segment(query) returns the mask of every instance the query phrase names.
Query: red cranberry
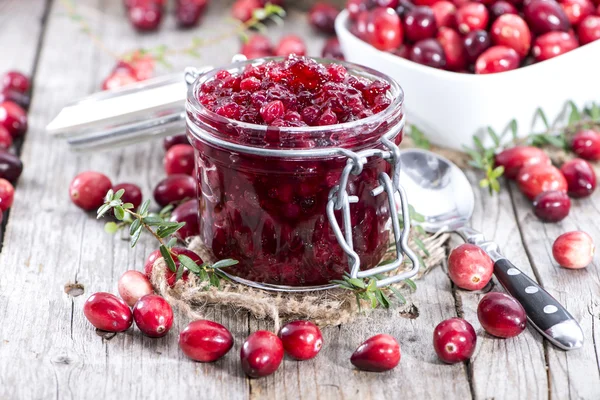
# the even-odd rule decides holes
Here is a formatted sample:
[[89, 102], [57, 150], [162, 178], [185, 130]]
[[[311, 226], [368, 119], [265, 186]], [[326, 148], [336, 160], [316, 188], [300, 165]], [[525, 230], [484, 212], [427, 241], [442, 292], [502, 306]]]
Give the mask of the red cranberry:
[[140, 298], [146, 295], [153, 293], [153, 289], [147, 277], [141, 272], [133, 270], [128, 270], [119, 278], [118, 285], [118, 292], [122, 299], [132, 308]]
[[[148, 257], [144, 266], [144, 273], [148, 279], [151, 279], [154, 264], [158, 258], [162, 257], [160, 250], [155, 250]], [[184, 255], [192, 259], [196, 264], [200, 265], [204, 264], [202, 260], [196, 253], [188, 249], [179, 247], [174, 247], [170, 250], [175, 256]], [[165, 269], [165, 278], [169, 287], [174, 287], [176, 280], [176, 273], [167, 268]], [[186, 270], [181, 278], [185, 281], [188, 279], [189, 271]], [[180, 268], [180, 263], [176, 256], [174, 259], [177, 268]]]
[[473, 355], [476, 347], [477, 337], [475, 331], [470, 323], [463, 319], [459, 318], [452, 318], [444, 321], [437, 325], [433, 334], [433, 346], [438, 356], [443, 362], [451, 364], [466, 361]]
[[394, 8], [398, 7], [399, 3], [399, 0], [375, 0], [376, 6], [386, 8]]
[[530, 146], [516, 146], [507, 149], [496, 155], [495, 160], [496, 166], [504, 166], [504, 176], [510, 179], [515, 179], [522, 167], [531, 165], [540, 164], [550, 165], [550, 159], [544, 151], [536, 147]]
[[103, 292], [98, 292], [89, 297], [86, 301], [83, 308], [84, 315], [93, 326], [100, 330], [111, 332], [121, 332], [126, 330], [132, 325], [132, 313], [130, 308], [124, 301], [109, 293]]
[[174, 209], [171, 215], [171, 221], [181, 222], [185, 222], [185, 224], [180, 230], [175, 233], [175, 235], [179, 240], [184, 241], [189, 237], [195, 236], [199, 234], [199, 229], [198, 220], [199, 216], [198, 201], [194, 198], [183, 203]]
[[209, 0], [176, 0], [176, 6], [175, 15], [179, 26], [184, 27], [192, 27], [197, 25], [207, 6]]
[[254, 10], [261, 8], [263, 6], [259, 0], [238, 0], [231, 6], [231, 13], [233, 17], [243, 22], [245, 22], [251, 19], [253, 14]]
[[14, 188], [10, 182], [5, 179], [0, 178], [0, 209], [3, 213], [12, 206], [14, 198]]
[[73, 179], [70, 185], [69, 190], [70, 197], [74, 204], [87, 211], [94, 210], [98, 208], [104, 203], [104, 199], [108, 191], [112, 188], [112, 184], [109, 178], [105, 175], [101, 173], [93, 171], [87, 171], [79, 174]]
[[318, 30], [322, 32], [327, 34], [331, 34], [335, 33], [334, 23], [337, 16], [339, 12], [335, 7], [329, 4], [325, 3], [316, 3], [309, 12], [309, 20], [311, 25]]
[[600, 16], [589, 15], [579, 24], [577, 31], [579, 38], [580, 45], [584, 45], [594, 41], [600, 39]]
[[357, 348], [351, 357], [351, 362], [356, 368], [367, 371], [382, 372], [390, 370], [394, 368], [399, 364], [401, 357], [400, 347], [397, 341], [392, 336], [385, 334], [378, 334], [368, 339]]
[[513, 14], [518, 15], [518, 11], [516, 7], [512, 4], [506, 1], [500, 0], [495, 2], [490, 7], [490, 16], [492, 21], [495, 21], [499, 17], [505, 14]]
[[470, 244], [462, 244], [452, 250], [448, 259], [448, 273], [454, 284], [463, 289], [472, 290], [479, 290], [486, 286], [492, 277], [494, 264], [490, 257], [478, 246]]
[[115, 193], [121, 189], [126, 190], [121, 198], [124, 203], [129, 203], [133, 204], [135, 210], [141, 205], [143, 196], [140, 188], [138, 185], [131, 183], [121, 183], [116, 185], [112, 188]]
[[194, 150], [192, 146], [188, 144], [178, 144], [171, 147], [166, 153], [163, 162], [165, 171], [167, 175], [184, 174], [192, 176], [194, 172], [195, 164]]
[[102, 90], [111, 90], [132, 84], [138, 82], [138, 80], [132, 72], [125, 69], [119, 69], [114, 71], [103, 81], [102, 86]]
[[28, 94], [24, 94], [13, 90], [7, 89], [2, 89], [0, 92], [0, 103], [8, 101], [15, 103], [25, 110], [29, 109], [30, 101], [30, 97]]
[[446, 65], [446, 59], [443, 47], [441, 45], [436, 39], [426, 39], [416, 43], [412, 48], [410, 55], [410, 59], [415, 62], [432, 67], [443, 69]]
[[413, 3], [419, 6], [426, 6], [430, 7], [440, 0], [413, 0]]
[[209, 320], [198, 320], [192, 322], [182, 330], [179, 336], [179, 346], [187, 357], [200, 362], [213, 362], [223, 357], [233, 346], [234, 340], [232, 335], [227, 328], [220, 324]]
[[547, 60], [563, 54], [576, 48], [579, 46], [577, 39], [570, 33], [554, 31], [553, 32], [549, 32], [537, 37], [534, 42], [532, 50], [532, 54], [537, 62]]
[[25, 94], [29, 92], [30, 86], [29, 78], [21, 72], [15, 71], [9, 71], [3, 75], [0, 84], [3, 90], [4, 89], [12, 90], [20, 93]]
[[574, 135], [571, 145], [573, 152], [583, 159], [594, 161], [600, 160], [600, 133], [592, 130], [581, 130]]
[[316, 357], [323, 345], [323, 339], [320, 329], [314, 323], [307, 321], [297, 320], [284, 325], [280, 330], [279, 335], [286, 353], [291, 357], [297, 360], [307, 360]]
[[3, 150], [0, 150], [0, 177], [7, 180], [11, 182], [17, 181], [21, 174], [23, 169], [23, 164], [19, 158], [13, 154]]
[[169, 204], [179, 202], [186, 199], [196, 198], [196, 186], [195, 181], [191, 176], [183, 174], [175, 174], [167, 177], [158, 183], [154, 190], [154, 198], [159, 205], [163, 207]]
[[13, 139], [22, 135], [26, 132], [28, 124], [27, 123], [27, 116], [25, 110], [15, 103], [10, 101], [5, 101], [0, 104], [0, 125], [6, 129], [13, 138]]
[[541, 193], [552, 190], [567, 191], [567, 183], [561, 172], [555, 167], [551, 165], [537, 164], [535, 165], [524, 166], [519, 172], [517, 177], [517, 181], [519, 188], [528, 198], [532, 200]]
[[593, 3], [589, 0], [559, 0], [560, 4], [565, 13], [566, 14], [571, 25], [576, 26], [582, 22], [584, 18], [590, 15], [594, 14], [594, 7]]
[[534, 213], [540, 220], [547, 222], [559, 222], [568, 216], [570, 210], [571, 202], [567, 194], [562, 191], [552, 190], [543, 192], [536, 196], [533, 202]]
[[273, 50], [270, 41], [265, 35], [255, 34], [250, 37], [242, 46], [240, 53], [244, 55], [249, 59], [252, 59], [266, 57], [273, 55]]
[[528, 55], [531, 44], [531, 34], [527, 25], [523, 19], [519, 16], [514, 14], [506, 14], [501, 16], [492, 24], [491, 31], [491, 36], [492, 42], [496, 45], [500, 45], [509, 47], [513, 49], [522, 57], [524, 57]]
[[496, 292], [492, 292], [485, 295], [478, 304], [477, 315], [480, 323], [486, 332], [494, 336], [504, 338], [515, 337], [525, 330], [526, 326], [526, 315], [525, 311], [519, 302], [512, 297], [502, 293]]
[[486, 29], [489, 21], [489, 15], [486, 7], [482, 3], [469, 2], [459, 7], [456, 14], [457, 23], [459, 31], [464, 34], [477, 30], [482, 30]]
[[7, 129], [2, 126], [0, 126], [0, 149], [4, 150], [8, 150], [12, 145], [13, 140]]
[[163, 141], [163, 146], [165, 151], [169, 150], [169, 149], [175, 145], [180, 144], [185, 144], [189, 145], [190, 143], [187, 137], [187, 135], [183, 134], [179, 135], [175, 135], [166, 137]]
[[133, 308], [133, 319], [141, 332], [150, 337], [157, 338], [165, 336], [171, 328], [173, 323], [173, 312], [171, 306], [163, 297], [153, 294], [149, 294], [142, 297], [138, 300]]
[[130, 7], [128, 13], [129, 19], [133, 26], [139, 31], [153, 31], [157, 29], [161, 21], [162, 15], [162, 6], [156, 2], [143, 0], [134, 1], [135, 4]]
[[412, 47], [409, 45], [404, 44], [398, 49], [394, 51], [394, 54], [401, 58], [410, 59], [410, 55], [412, 51]]
[[525, 3], [523, 11], [524, 16], [533, 34], [540, 35], [552, 31], [560, 31], [567, 32], [571, 27], [568, 17], [558, 3], [553, 0], [531, 0]]
[[398, 48], [402, 43], [404, 34], [401, 22], [399, 17], [392, 9], [380, 8], [376, 8], [370, 12], [368, 17], [366, 39], [368, 43], [380, 50], [386, 51]]
[[250, 378], [257, 378], [267, 376], [275, 372], [278, 368], [283, 358], [284, 352], [282, 341], [274, 333], [267, 331], [261, 330], [255, 332], [248, 337], [241, 348], [240, 355], [243, 370]]
[[596, 187], [596, 175], [592, 166], [586, 161], [582, 159], [573, 159], [563, 164], [560, 169], [567, 182], [569, 196], [577, 198], [590, 196], [594, 191]]
[[153, 76], [155, 67], [155, 60], [153, 55], [147, 53], [143, 53], [139, 51], [135, 51], [128, 59], [127, 61], [120, 61], [115, 68], [115, 70], [121, 69], [125, 69], [131, 71], [138, 81], [142, 81], [150, 78]]
[[305, 55], [307, 50], [304, 41], [299, 37], [295, 35], [288, 35], [283, 37], [282, 37], [278, 44], [275, 48], [274, 52], [276, 56], [282, 56], [284, 57], [293, 54], [300, 56]]
[[374, 2], [363, 0], [348, 0], [346, 4], [346, 8], [348, 11], [351, 20], [356, 20], [360, 13], [368, 10], [374, 6]]
[[560, 235], [555, 241], [552, 247], [552, 252], [554, 258], [560, 266], [570, 269], [579, 269], [584, 268], [592, 262], [595, 250], [595, 247], [592, 239], [587, 233], [580, 231], [572, 231]]
[[330, 38], [326, 41], [322, 50], [321, 56], [324, 58], [335, 59], [340, 60], [344, 60], [344, 55], [341, 48], [340, 43], [337, 37], [332, 37], [334, 38]]
[[441, 27], [438, 32], [437, 39], [444, 50], [446, 61], [446, 69], [454, 71], [460, 71], [466, 69], [466, 58], [463, 40], [457, 32], [449, 28]]
[[434, 15], [437, 27], [441, 29], [442, 27], [446, 27], [455, 29], [457, 24], [456, 23], [456, 13], [457, 9], [455, 5], [449, 1], [441, 0], [432, 5], [431, 9]]
[[475, 74], [487, 74], [503, 72], [518, 68], [520, 63], [520, 58], [518, 53], [512, 48], [504, 46], [493, 46], [481, 54], [477, 59], [475, 65]]
[[419, 6], [407, 11], [404, 18], [404, 28], [406, 36], [410, 41], [416, 42], [421, 40], [435, 37], [437, 30], [436, 20], [434, 12], [430, 8], [423, 6]]
[[467, 34], [464, 39], [464, 43], [466, 58], [469, 63], [474, 63], [482, 53], [491, 47], [492, 43], [488, 33], [484, 30], [477, 30]]

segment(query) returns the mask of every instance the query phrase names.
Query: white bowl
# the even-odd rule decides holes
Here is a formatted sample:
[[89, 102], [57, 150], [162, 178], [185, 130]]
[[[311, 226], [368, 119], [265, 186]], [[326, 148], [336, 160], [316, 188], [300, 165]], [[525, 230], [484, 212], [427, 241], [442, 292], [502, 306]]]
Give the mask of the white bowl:
[[596, 41], [550, 60], [503, 73], [480, 75], [450, 72], [421, 65], [375, 48], [352, 34], [348, 28], [348, 13], [345, 9], [337, 18], [335, 27], [343, 51], [347, 61], [367, 66], [389, 75], [398, 81], [405, 93], [405, 107], [409, 122], [420, 128], [433, 143], [450, 148], [460, 149], [463, 145], [472, 146], [472, 135], [478, 135], [485, 140], [488, 126], [500, 133], [506, 131], [514, 118], [517, 122], [519, 135], [524, 136], [531, 133], [535, 123], [541, 124], [540, 118], [535, 118], [537, 108], [541, 107], [550, 121], [562, 118], [566, 109], [567, 101], [571, 100], [580, 108], [591, 102], [600, 100], [600, 41]]

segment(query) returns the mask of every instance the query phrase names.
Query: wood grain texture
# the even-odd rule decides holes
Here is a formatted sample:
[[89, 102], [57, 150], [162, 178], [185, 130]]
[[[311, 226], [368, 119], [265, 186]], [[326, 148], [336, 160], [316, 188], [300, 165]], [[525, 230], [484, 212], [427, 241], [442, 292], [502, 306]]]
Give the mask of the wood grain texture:
[[[598, 239], [600, 235], [593, 222], [598, 219], [598, 196], [580, 202], [572, 220], [553, 226], [542, 224], [530, 215], [528, 202], [513, 190], [491, 198], [477, 188], [477, 176], [469, 175], [477, 194], [473, 226], [500, 244], [507, 256], [527, 273], [534, 272], [550, 292], [556, 295], [583, 324], [587, 340], [583, 351], [565, 353], [549, 347], [531, 328], [516, 339], [500, 340], [485, 335], [477, 323], [476, 308], [481, 294], [453, 290], [444, 268], [437, 268], [418, 282], [418, 292], [407, 296], [415, 308], [408, 314], [395, 310], [374, 312], [349, 325], [324, 329], [326, 345], [317, 359], [302, 363], [286, 359], [277, 374], [262, 380], [248, 380], [241, 371], [238, 358], [240, 346], [250, 331], [273, 328], [270, 323], [249, 318], [247, 314], [215, 309], [205, 316], [227, 326], [235, 337], [234, 349], [216, 364], [199, 364], [186, 359], [177, 347], [177, 332], [189, 322], [179, 315], [172, 331], [163, 339], [144, 338], [136, 328], [110, 338], [99, 337], [81, 313], [84, 300], [94, 291], [116, 292], [116, 280], [126, 269], [141, 269], [146, 256], [156, 247], [154, 241], [145, 236], [133, 250], [126, 241], [103, 233], [102, 223], [72, 206], [66, 191], [73, 176], [86, 169], [103, 170], [115, 183], [128, 181], [140, 184], [146, 196], [150, 196], [154, 183], [163, 176], [161, 142], [149, 143], [105, 153], [77, 155], [70, 152], [64, 142], [49, 139], [43, 129], [64, 104], [95, 91], [114, 65], [114, 58], [99, 49], [67, 18], [58, 1], [53, 1], [46, 26], [42, 24], [46, 2], [35, 0], [3, 0], [0, 4], [0, 46], [5, 52], [0, 61], [0, 71], [15, 68], [36, 73], [29, 132], [21, 154], [26, 165], [9, 218], [0, 259], [0, 399], [177, 398], [245, 399], [250, 398], [352, 399], [357, 398], [489, 399], [600, 398], [598, 358], [600, 340], [598, 259], [586, 271], [568, 271], [552, 265], [549, 246], [562, 230], [580, 227]], [[213, 1], [201, 27], [194, 31], [178, 31], [169, 12], [158, 33], [136, 35], [125, 18], [121, 1], [79, 0], [76, 7], [110, 50], [116, 53], [165, 44], [174, 49], [185, 46], [193, 35], [207, 39], [231, 28], [222, 18], [232, 1]], [[459, 313], [469, 320], [480, 334], [477, 352], [469, 364], [443, 365], [437, 360], [430, 342], [435, 324]], [[400, 341], [403, 355], [400, 366], [392, 372], [379, 374], [356, 371], [349, 362], [350, 353], [365, 339], [382, 331], [393, 335]], [[236, 37], [203, 50], [201, 61], [180, 56], [169, 58], [177, 71], [190, 64], [226, 64], [239, 47]], [[310, 55], [319, 55], [323, 40], [308, 28], [304, 14], [291, 10], [284, 29], [276, 28], [269, 31], [275, 42], [285, 33], [298, 33], [306, 39]], [[76, 297], [64, 292], [66, 283], [83, 284], [84, 293]], [[36, 64], [38, 43], [43, 44]]]

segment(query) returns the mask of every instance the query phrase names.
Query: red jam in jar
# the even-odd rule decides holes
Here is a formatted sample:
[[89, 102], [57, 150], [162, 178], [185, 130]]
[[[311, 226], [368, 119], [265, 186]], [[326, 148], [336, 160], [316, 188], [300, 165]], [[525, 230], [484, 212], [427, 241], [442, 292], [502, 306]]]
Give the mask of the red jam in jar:
[[[314, 287], [326, 285], [349, 271], [348, 258], [338, 243], [326, 213], [329, 194], [338, 183], [348, 159], [339, 149], [355, 152], [367, 149], [384, 149], [381, 138], [393, 131], [398, 133], [389, 139], [398, 145], [402, 139], [403, 113], [403, 92], [394, 80], [373, 70], [353, 64], [291, 56], [287, 58], [253, 60], [233, 64], [224, 69], [210, 71], [201, 75], [191, 87], [187, 104], [188, 136], [196, 152], [196, 173], [198, 188], [201, 238], [217, 259], [234, 258], [240, 263], [225, 270], [232, 276], [268, 286]], [[360, 258], [362, 270], [377, 266], [389, 246], [391, 224], [387, 195], [372, 196], [371, 190], [379, 186], [378, 174], [391, 172], [391, 165], [383, 158], [370, 158], [359, 175], [350, 175], [347, 187], [349, 195], [358, 196], [358, 202], [350, 205], [353, 246]], [[336, 211], [337, 223], [343, 226], [340, 212]]]

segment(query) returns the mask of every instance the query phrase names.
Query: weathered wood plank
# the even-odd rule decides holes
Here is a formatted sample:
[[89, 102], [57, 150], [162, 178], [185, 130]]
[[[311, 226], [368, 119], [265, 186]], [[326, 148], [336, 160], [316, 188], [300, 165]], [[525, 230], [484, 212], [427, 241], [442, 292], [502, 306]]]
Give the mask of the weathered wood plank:
[[[474, 399], [517, 399], [521, 398], [534, 399], [548, 399], [548, 382], [545, 367], [545, 357], [542, 338], [532, 326], [516, 338], [504, 339], [496, 338], [486, 333], [479, 323], [477, 316], [477, 308], [479, 301], [488, 290], [505, 291], [495, 279], [481, 292], [470, 292], [453, 287], [465, 318], [473, 325], [478, 335], [478, 346], [475, 354], [470, 363]], [[475, 210], [471, 221], [472, 227], [483, 233], [487, 239], [495, 241], [510, 260], [534, 279], [534, 275], [521, 242], [508, 189], [505, 184], [498, 195], [490, 196], [487, 189], [478, 188], [479, 175], [471, 171], [467, 173], [475, 191]], [[453, 246], [463, 242], [456, 236]]]
[[552, 256], [552, 244], [559, 235], [567, 231], [580, 230], [587, 232], [595, 241], [597, 246], [600, 241], [600, 229], [597, 222], [600, 217], [600, 194], [597, 190], [589, 199], [573, 200], [570, 216], [558, 224], [544, 224], [532, 214], [530, 203], [517, 189], [515, 185], [511, 185], [511, 194], [516, 211], [522, 239], [525, 245], [532, 265], [539, 281], [547, 291], [557, 298], [581, 325], [584, 333], [585, 342], [582, 349], [565, 352], [546, 344], [547, 349], [550, 385], [550, 394], [553, 399], [600, 399], [600, 258], [597, 252], [592, 264], [583, 270], [568, 270], [557, 265]]

